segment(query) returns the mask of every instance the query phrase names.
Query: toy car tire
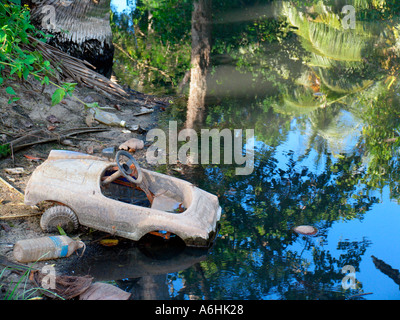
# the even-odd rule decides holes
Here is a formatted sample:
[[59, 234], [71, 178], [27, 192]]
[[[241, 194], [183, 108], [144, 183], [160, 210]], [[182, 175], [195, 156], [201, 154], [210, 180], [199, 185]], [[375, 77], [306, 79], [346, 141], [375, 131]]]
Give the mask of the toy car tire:
[[78, 219], [76, 215], [69, 207], [63, 206], [53, 206], [44, 212], [41, 218], [40, 225], [43, 231], [48, 232], [53, 232], [58, 231], [57, 226], [60, 226], [64, 231], [69, 233], [74, 231], [78, 229], [79, 225]]

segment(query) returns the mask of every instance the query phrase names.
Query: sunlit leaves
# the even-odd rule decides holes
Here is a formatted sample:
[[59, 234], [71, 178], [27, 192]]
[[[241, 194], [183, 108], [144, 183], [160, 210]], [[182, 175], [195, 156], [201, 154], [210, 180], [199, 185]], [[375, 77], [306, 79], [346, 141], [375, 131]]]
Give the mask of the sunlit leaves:
[[[47, 75], [51, 73], [50, 63], [44, 60], [42, 56], [37, 52], [31, 52], [23, 47], [29, 43], [28, 35], [38, 35], [45, 36], [42, 32], [37, 31], [30, 22], [30, 15], [27, 7], [21, 7], [20, 1], [13, 0], [12, 4], [0, 3], [0, 80], [0, 86], [7, 82], [4, 80], [18, 78], [26, 81], [31, 74], [35, 79], [39, 80], [44, 84], [49, 84], [49, 79]], [[8, 102], [10, 103], [20, 100], [15, 91], [11, 87], [7, 87], [5, 92], [11, 96]], [[6, 67], [10, 71], [7, 73], [2, 73]]]

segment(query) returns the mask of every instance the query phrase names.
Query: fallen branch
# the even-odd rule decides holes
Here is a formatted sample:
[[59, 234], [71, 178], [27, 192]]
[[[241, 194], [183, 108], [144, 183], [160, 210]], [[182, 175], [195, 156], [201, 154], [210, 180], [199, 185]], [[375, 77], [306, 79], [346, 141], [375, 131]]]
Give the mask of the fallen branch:
[[57, 141], [62, 141], [68, 137], [80, 134], [101, 132], [111, 130], [107, 128], [73, 128], [69, 129], [63, 130], [57, 133], [44, 130], [36, 130], [10, 142], [9, 144], [12, 151], [15, 152], [27, 147], [38, 144]]

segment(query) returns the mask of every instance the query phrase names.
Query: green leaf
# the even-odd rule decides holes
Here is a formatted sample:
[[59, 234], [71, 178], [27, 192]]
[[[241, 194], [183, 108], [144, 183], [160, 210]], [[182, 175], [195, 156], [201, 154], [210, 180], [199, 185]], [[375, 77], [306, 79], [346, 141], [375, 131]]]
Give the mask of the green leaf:
[[61, 102], [63, 99], [65, 95], [65, 91], [62, 89], [58, 89], [53, 93], [52, 98], [52, 106], [53, 106]]
[[23, 76], [25, 80], [27, 80], [30, 72], [28, 68], [25, 68], [23, 71]]
[[11, 154], [10, 144], [6, 144], [4, 145], [0, 145], [0, 158], [4, 157], [10, 154]]
[[16, 65], [18, 66], [14, 66], [11, 68], [10, 75], [12, 75], [16, 72], [20, 70], [20, 65]]
[[72, 96], [73, 91], [75, 90], [75, 85], [76, 87], [77, 83], [65, 83], [62, 85], [66, 92], [69, 96]]
[[13, 88], [11, 87], [7, 87], [6, 89], [6, 93], [10, 94], [11, 95], [16, 95], [16, 94]]
[[20, 97], [13, 97], [8, 100], [8, 104], [10, 104], [16, 101], [20, 100]]
[[60, 235], [65, 236], [67, 236], [66, 232], [64, 230], [61, 226], [58, 225], [57, 228], [60, 234]]
[[24, 59], [25, 64], [29, 65], [35, 62], [36, 60], [35, 56], [31, 55], [27, 56], [25, 60]]
[[4, 79], [0, 77], [0, 85], [2, 85], [4, 80]]
[[47, 84], [45, 85], [49, 85], [49, 80], [48, 76], [44, 76], [43, 80], [41, 82], [42, 85]]
[[99, 108], [99, 106], [98, 102], [92, 102], [94, 103], [89, 103], [85, 104], [85, 107], [88, 108]]

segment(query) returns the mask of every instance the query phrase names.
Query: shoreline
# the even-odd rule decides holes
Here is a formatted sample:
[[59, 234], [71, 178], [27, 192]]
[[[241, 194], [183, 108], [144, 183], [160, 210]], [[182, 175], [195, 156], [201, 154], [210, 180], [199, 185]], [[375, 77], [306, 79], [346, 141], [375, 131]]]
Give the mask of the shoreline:
[[[89, 103], [97, 101], [102, 108], [106, 106], [111, 109], [105, 111], [114, 113], [127, 122], [126, 128], [106, 126], [88, 121], [89, 112], [85, 110], [81, 103], [72, 97], [67, 97], [59, 104], [51, 107], [51, 95], [55, 88], [48, 85], [43, 92], [40, 84], [36, 80], [29, 83], [30, 90], [17, 82], [11, 83], [21, 100], [8, 105], [8, 96], [5, 92], [5, 87], [0, 88], [0, 144], [8, 143], [17, 137], [40, 131], [56, 134], [61, 131], [76, 128], [106, 128], [106, 131], [82, 134], [69, 137], [63, 140], [37, 144], [25, 148], [9, 156], [0, 158], [0, 257], [12, 263], [17, 263], [13, 256], [13, 245], [19, 240], [28, 239], [52, 235], [43, 232], [40, 227], [40, 217], [44, 210], [41, 205], [33, 207], [28, 206], [23, 203], [23, 196], [26, 184], [31, 174], [47, 157], [50, 151], [55, 149], [76, 151], [101, 156], [102, 150], [109, 147], [117, 147], [129, 139], [135, 138], [144, 140], [145, 133], [156, 126], [159, 115], [163, 110], [160, 106], [168, 104], [163, 99], [130, 90], [130, 96], [127, 100], [115, 99], [100, 94], [97, 90], [77, 86], [73, 94], [79, 99]], [[79, 256], [75, 253], [71, 257], [25, 264], [34, 268], [39, 269], [48, 264], [54, 264], [56, 271], [61, 274], [79, 261]], [[6, 295], [18, 281], [20, 276], [12, 270], [5, 270], [0, 260], [0, 273], [4, 271], [0, 280], [0, 299], [4, 299]], [[150, 167], [146, 162], [145, 149], [134, 152], [134, 156], [142, 167]], [[23, 284], [16, 292], [23, 296], [23, 291], [34, 287], [31, 282], [27, 281], [26, 288]], [[85, 254], [90, 254], [97, 246], [89, 246]], [[88, 236], [84, 232], [70, 237]], [[137, 127], [141, 129], [136, 131], [127, 129]]]

